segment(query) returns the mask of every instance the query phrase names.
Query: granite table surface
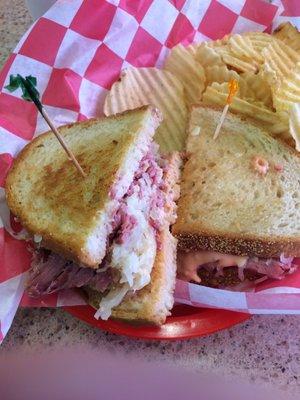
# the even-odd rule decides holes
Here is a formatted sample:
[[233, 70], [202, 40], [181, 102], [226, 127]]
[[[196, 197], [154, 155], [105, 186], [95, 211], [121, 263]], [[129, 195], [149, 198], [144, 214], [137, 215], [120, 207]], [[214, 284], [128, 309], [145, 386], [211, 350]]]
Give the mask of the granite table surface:
[[[138, 341], [106, 333], [89, 326], [58, 309], [21, 309], [17, 313], [10, 331], [1, 347], [0, 352], [37, 346], [56, 347], [71, 345], [83, 344], [113, 352], [129, 353], [145, 357], [152, 360], [182, 365], [197, 371], [212, 371], [223, 376], [232, 377], [264, 386], [272, 386], [300, 398], [300, 316], [254, 316], [252, 319], [230, 329], [213, 334], [207, 337], [183, 341], [165, 342]], [[32, 22], [23, 0], [0, 0], [0, 67], [22, 35]]]

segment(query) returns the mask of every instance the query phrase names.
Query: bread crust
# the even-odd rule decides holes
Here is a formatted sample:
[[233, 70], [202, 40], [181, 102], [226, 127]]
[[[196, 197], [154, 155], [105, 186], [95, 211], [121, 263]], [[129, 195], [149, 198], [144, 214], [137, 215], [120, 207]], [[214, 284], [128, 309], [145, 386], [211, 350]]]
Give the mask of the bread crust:
[[287, 256], [300, 257], [300, 240], [296, 240], [293, 238], [280, 238], [271, 240], [259, 238], [248, 235], [238, 237], [228, 234], [216, 234], [216, 232], [201, 232], [183, 232], [173, 232], [178, 241], [178, 248], [182, 250], [209, 250], [227, 254], [242, 256], [249, 256], [265, 258], [274, 258], [278, 257], [283, 253]]

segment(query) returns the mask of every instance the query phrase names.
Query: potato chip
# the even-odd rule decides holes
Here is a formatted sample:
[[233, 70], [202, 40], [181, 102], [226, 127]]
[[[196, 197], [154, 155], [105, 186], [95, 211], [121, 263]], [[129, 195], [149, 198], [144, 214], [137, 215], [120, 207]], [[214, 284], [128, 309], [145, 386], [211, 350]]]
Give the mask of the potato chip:
[[281, 111], [289, 111], [293, 103], [300, 103], [300, 61], [291, 72], [288, 76], [284, 77], [279, 87], [275, 88], [273, 92], [273, 103], [276, 110]]
[[[242, 79], [241, 80], [239, 74], [236, 80], [238, 83], [238, 88], [237, 92], [235, 96], [236, 96], [241, 99], [245, 99], [251, 101], [251, 102], [255, 102], [254, 93], [251, 92], [251, 89], [248, 88], [246, 82], [245, 83]], [[229, 88], [228, 83], [224, 82], [217, 85], [212, 84], [211, 86], [216, 89], [221, 93], [228, 95], [229, 91]]]
[[[242, 115], [249, 117], [262, 125], [268, 132], [274, 136], [277, 136], [284, 132], [288, 131], [288, 127], [286, 121], [283, 120], [274, 112], [265, 107], [263, 103], [248, 101], [237, 96], [235, 96], [230, 106], [230, 111]], [[224, 107], [228, 94], [228, 84], [223, 84], [214, 83], [210, 86], [208, 86], [203, 94], [203, 103], [209, 105], [216, 105]]]
[[244, 82], [246, 88], [249, 94], [245, 93], [243, 97], [247, 98], [252, 97], [256, 100], [254, 101], [262, 102], [267, 108], [272, 108], [272, 94], [270, 86], [267, 82], [262, 72], [255, 74], [251, 72], [245, 72], [240, 75], [240, 79]]
[[225, 64], [222, 60], [221, 56], [216, 50], [216, 49], [209, 46], [208, 42], [204, 42], [202, 43], [201, 43], [197, 50], [196, 57], [197, 60], [204, 68], [210, 66], [215, 66], [217, 65], [222, 66]]
[[166, 152], [176, 150], [183, 150], [185, 143], [186, 131], [187, 111], [184, 94], [184, 89], [182, 83], [171, 72], [161, 70], [154, 68], [130, 68], [123, 71], [119, 80], [114, 83], [105, 100], [104, 107], [104, 112], [107, 116], [148, 104], [152, 104], [161, 110], [164, 119], [156, 132], [155, 139], [158, 143], [162, 152]]
[[206, 42], [209, 47], [214, 47], [214, 48], [226, 45], [228, 42], [228, 41], [232, 35], [230, 34], [226, 34], [222, 39], [218, 39], [213, 41], [210, 41]]
[[228, 82], [232, 79], [234, 79], [239, 80], [239, 76], [237, 72], [232, 70], [229, 70], [227, 66], [225, 65], [212, 65], [214, 66], [209, 66], [205, 68], [206, 81], [206, 85], [210, 85], [214, 82], [222, 83], [224, 82]]
[[299, 88], [300, 80], [300, 55], [293, 49], [288, 46], [284, 43], [277, 40], [263, 50], [262, 53], [265, 58], [265, 62], [263, 68], [263, 73], [271, 88], [272, 92], [273, 104], [277, 111], [289, 111], [292, 103], [300, 102], [300, 92]]
[[294, 138], [296, 150], [300, 152], [300, 103], [294, 103], [291, 107], [290, 114], [289, 125], [291, 136]]
[[271, 86], [278, 87], [283, 79], [285, 78], [296, 65], [296, 63], [300, 61], [300, 55], [295, 51], [291, 48], [282, 42], [278, 41], [273, 41], [270, 45], [266, 47], [262, 50], [262, 54], [265, 60], [264, 65], [264, 71], [265, 75], [269, 82]]
[[242, 59], [253, 60], [257, 62], [255, 63], [263, 63], [264, 59], [260, 53], [259, 51], [255, 50], [249, 37], [237, 34], [231, 36], [228, 42], [228, 45], [234, 55], [238, 58]]
[[186, 48], [193, 57], [195, 57], [197, 52], [197, 50], [200, 44], [198, 43], [193, 43], [189, 45]]
[[243, 72], [248, 71], [257, 72], [258, 68], [258, 64], [253, 60], [248, 60], [244, 59], [242, 60], [234, 55], [230, 48], [226, 45], [212, 46], [211, 43], [213, 42], [203, 42], [198, 48], [197, 52], [196, 57], [200, 64], [204, 67], [219, 65], [220, 66], [227, 65], [233, 68], [238, 71]]
[[227, 65], [236, 70], [240, 72], [246, 72], [248, 71], [256, 73], [258, 70], [258, 64], [254, 61], [252, 62], [240, 59], [241, 58], [236, 57], [229, 52], [225, 50], [226, 51], [222, 51], [222, 58], [226, 65]]
[[274, 37], [266, 33], [260, 32], [248, 32], [243, 35], [243, 36], [247, 37], [250, 41], [254, 50], [260, 53], [263, 49], [271, 44], [275, 41]]
[[203, 67], [195, 60], [193, 56], [183, 45], [179, 44], [179, 45], [173, 48], [167, 58], [165, 63], [164, 68], [172, 73], [183, 83], [186, 94], [187, 101], [192, 104], [200, 101], [202, 94], [205, 88], [205, 75]]
[[300, 32], [289, 22], [285, 22], [287, 23], [283, 23], [274, 31], [273, 36], [277, 39], [279, 39], [285, 43], [296, 51], [300, 51]]
[[256, 99], [256, 96], [254, 91], [252, 87], [248, 84], [246, 80], [242, 78], [241, 74], [239, 77], [239, 86], [238, 97], [254, 103], [261, 103], [260, 100]]
[[232, 79], [238, 80], [239, 85], [239, 89], [238, 94], [241, 98], [264, 103], [267, 107], [272, 108], [272, 95], [270, 87], [267, 83], [263, 77], [261, 73], [255, 74], [251, 72], [246, 72], [239, 75], [235, 70], [229, 70], [227, 66], [223, 65], [224, 66], [210, 66], [205, 68], [206, 80], [207, 87], [214, 82], [223, 83], [228, 82]]
[[200, 46], [205, 44], [205, 46], [207, 46], [211, 48], [214, 48], [226, 45], [231, 35], [225, 35], [222, 39], [214, 40], [215, 41], [212, 40], [200, 42], [193, 43], [187, 46], [186, 47], [186, 48], [191, 54], [195, 56]]
[[226, 45], [213, 48], [221, 57], [222, 62], [231, 68], [232, 68], [240, 72], [244, 72], [248, 71], [257, 72], [258, 68], [258, 64], [255, 60], [247, 59], [245, 57], [242, 59], [236, 56], [233, 52], [229, 46], [229, 44]]
[[[255, 101], [254, 94], [255, 93], [251, 93], [251, 89], [248, 88], [246, 82], [243, 81], [237, 73], [237, 78], [233, 78], [238, 84], [238, 89], [236, 94], [234, 94], [240, 98], [244, 98], [247, 100]], [[226, 82], [219, 83], [218, 88], [219, 91], [228, 95], [229, 91], [228, 81]]]

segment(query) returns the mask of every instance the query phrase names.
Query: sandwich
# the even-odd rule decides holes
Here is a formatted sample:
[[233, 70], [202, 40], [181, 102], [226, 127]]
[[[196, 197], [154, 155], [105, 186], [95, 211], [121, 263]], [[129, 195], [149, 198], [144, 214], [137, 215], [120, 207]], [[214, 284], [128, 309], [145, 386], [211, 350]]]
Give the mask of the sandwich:
[[6, 179], [6, 196], [10, 209], [35, 242], [32, 264], [27, 285], [28, 295], [38, 297], [65, 289], [78, 288], [92, 305], [97, 309], [95, 317], [105, 319], [111, 316], [135, 322], [144, 321], [158, 325], [164, 322], [172, 307], [176, 272], [176, 239], [170, 234], [170, 225], [175, 221], [179, 173], [181, 159], [177, 153], [162, 157], [158, 151], [158, 147], [153, 141], [154, 133], [161, 120], [161, 112], [149, 106], [144, 107], [106, 118], [94, 119], [61, 127], [60, 133], [86, 173], [86, 178], [81, 177], [66, 156], [59, 143], [51, 132], [40, 135], [25, 147], [18, 156]]
[[300, 255], [300, 160], [297, 152], [270, 136], [263, 130], [250, 121], [229, 113], [226, 118], [218, 138], [214, 141], [213, 136], [222, 111], [196, 104], [192, 109], [188, 126], [187, 157], [181, 181], [181, 196], [178, 203], [177, 220], [171, 231], [178, 240], [178, 278], [216, 288], [226, 288], [234, 290], [243, 290], [269, 278], [280, 279], [296, 270], [297, 266], [297, 259]]

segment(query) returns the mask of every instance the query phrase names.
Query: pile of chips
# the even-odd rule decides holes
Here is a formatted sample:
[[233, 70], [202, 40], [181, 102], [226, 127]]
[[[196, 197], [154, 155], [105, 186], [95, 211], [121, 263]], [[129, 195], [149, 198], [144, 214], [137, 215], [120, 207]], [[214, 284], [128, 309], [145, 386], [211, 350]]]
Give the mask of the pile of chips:
[[222, 40], [204, 42], [187, 46], [178, 45], [170, 51], [162, 70], [154, 68], [130, 68], [122, 72], [120, 79], [114, 83], [105, 101], [104, 114], [109, 115], [146, 104], [151, 104], [159, 108], [164, 116], [164, 120], [155, 137], [163, 151], [180, 150], [184, 149], [186, 123], [188, 116], [188, 110], [191, 105], [197, 103], [223, 108], [228, 96], [228, 81], [236, 80], [239, 88], [230, 105], [230, 111], [250, 119], [264, 128], [271, 135], [300, 150], [300, 33], [291, 23], [284, 23], [271, 35], [266, 33], [254, 32], [227, 35]]

